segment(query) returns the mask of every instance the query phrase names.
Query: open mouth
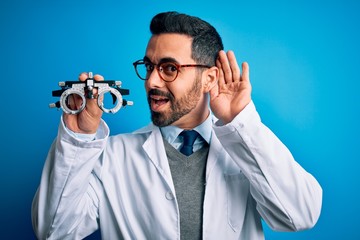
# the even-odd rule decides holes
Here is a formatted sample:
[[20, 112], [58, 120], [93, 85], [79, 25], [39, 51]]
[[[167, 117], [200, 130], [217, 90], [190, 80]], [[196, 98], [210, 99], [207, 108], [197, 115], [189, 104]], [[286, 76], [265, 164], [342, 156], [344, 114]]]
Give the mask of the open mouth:
[[155, 95], [151, 95], [149, 96], [151, 108], [154, 111], [160, 111], [169, 101], [169, 99], [167, 97]]

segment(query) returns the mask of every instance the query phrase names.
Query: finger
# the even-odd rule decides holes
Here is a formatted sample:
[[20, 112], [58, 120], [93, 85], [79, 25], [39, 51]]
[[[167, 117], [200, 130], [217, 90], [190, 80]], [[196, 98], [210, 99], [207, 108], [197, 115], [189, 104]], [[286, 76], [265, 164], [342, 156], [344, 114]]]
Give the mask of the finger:
[[105, 78], [101, 75], [98, 74], [94, 75], [94, 80], [99, 81], [103, 81], [104, 79]]
[[77, 110], [80, 109], [83, 104], [83, 99], [81, 98], [82, 97], [76, 94], [72, 94], [75, 96], [73, 96], [73, 100], [75, 105], [75, 109]]
[[232, 74], [232, 73], [228, 59], [227, 54], [223, 50], [219, 52], [219, 60], [221, 64], [222, 69], [224, 77], [224, 82], [227, 83], [231, 83], [233, 81]]
[[76, 110], [76, 106], [74, 96], [74, 94], [72, 94], [68, 96], [66, 100], [67, 100], [66, 103], [67, 107], [72, 110]]
[[222, 67], [219, 59], [217, 59], [216, 62], [216, 66], [218, 67], [219, 71], [219, 76], [218, 83], [219, 85], [223, 85], [225, 84], [224, 73], [222, 69]]
[[[79, 80], [81, 81], [85, 81], [88, 77], [89, 79], [89, 74], [86, 72], [81, 73], [79, 76]], [[101, 75], [97, 74], [94, 76], [93, 75], [94, 80], [99, 81], [105, 80], [103, 79], [105, 78]]]
[[80, 109], [82, 104], [83, 104], [83, 99], [77, 94], [71, 94], [67, 96], [66, 100], [66, 104], [68, 108], [72, 110], [76, 110]]
[[241, 81], [246, 82], [250, 82], [249, 71], [249, 66], [247, 62], [243, 62], [242, 65], [242, 70]]
[[[97, 98], [97, 92], [98, 92], [96, 88], [93, 88], [92, 92], [93, 92], [94, 99], [90, 99], [86, 97], [86, 108], [91, 110], [95, 110], [98, 106], [96, 100], [97, 102], [96, 96]], [[87, 72], [83, 72], [79, 74], [79, 80], [83, 82], [87, 80], [89, 77], [89, 73]], [[76, 102], [76, 106], [80, 106], [81, 106], [82, 102], [80, 102], [79, 103], [77, 99]], [[85, 96], [87, 96], [87, 91], [89, 90], [85, 90]], [[97, 78], [99, 78], [98, 75]], [[94, 77], [93, 77], [94, 79], [96, 78]], [[80, 103], [80, 105], [78, 104]]]
[[210, 100], [212, 100], [216, 98], [219, 94], [219, 86], [220, 85], [216, 84], [210, 89], [209, 93], [210, 95]]
[[80, 74], [79, 75], [79, 80], [81, 81], [85, 81], [88, 77], [88, 73], [84, 72]]
[[236, 59], [235, 55], [233, 51], [228, 51], [227, 56], [231, 70], [232, 76], [232, 81], [235, 82], [239, 82], [241, 78], [241, 75], [239, 66]]
[[[105, 78], [101, 75], [97, 74], [93, 76], [93, 79], [96, 81], [103, 81], [104, 79]], [[93, 94], [96, 99], [98, 96], [98, 89], [96, 88], [93, 89]]]

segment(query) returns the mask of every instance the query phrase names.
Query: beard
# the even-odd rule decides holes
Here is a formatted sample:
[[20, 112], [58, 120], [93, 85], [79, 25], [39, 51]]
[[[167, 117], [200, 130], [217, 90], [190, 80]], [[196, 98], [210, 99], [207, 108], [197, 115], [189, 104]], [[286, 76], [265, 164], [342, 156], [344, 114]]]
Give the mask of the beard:
[[[172, 124], [188, 113], [195, 108], [200, 99], [201, 93], [201, 78], [196, 78], [193, 85], [190, 89], [184, 96], [179, 99], [175, 99], [174, 95], [169, 92], [164, 92], [157, 89], [151, 89], [148, 93], [148, 101], [151, 113], [151, 119], [154, 125], [161, 127], [164, 127]], [[155, 95], [164, 96], [169, 99], [170, 109], [162, 112], [155, 112], [151, 110], [151, 102], [150, 95]]]

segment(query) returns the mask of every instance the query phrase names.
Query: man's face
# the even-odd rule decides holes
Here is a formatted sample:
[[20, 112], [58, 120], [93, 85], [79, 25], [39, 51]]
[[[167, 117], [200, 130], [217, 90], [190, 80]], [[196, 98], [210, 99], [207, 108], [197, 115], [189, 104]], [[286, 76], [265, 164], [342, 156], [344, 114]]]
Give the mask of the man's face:
[[[149, 106], [151, 111], [151, 117], [154, 124], [160, 126], [175, 125], [183, 128], [192, 127], [194, 121], [203, 116], [204, 109], [202, 104], [198, 102], [204, 98], [202, 91], [202, 76], [196, 68], [191, 67], [189, 68], [180, 68], [177, 78], [171, 82], [165, 82], [160, 77], [157, 69], [155, 68], [148, 79], [145, 83]], [[152, 36], [148, 44], [145, 57], [154, 64], [158, 64], [166, 59], [170, 59], [178, 64], [197, 64], [191, 57], [191, 49], [192, 39], [186, 35], [174, 34], [161, 34]]]

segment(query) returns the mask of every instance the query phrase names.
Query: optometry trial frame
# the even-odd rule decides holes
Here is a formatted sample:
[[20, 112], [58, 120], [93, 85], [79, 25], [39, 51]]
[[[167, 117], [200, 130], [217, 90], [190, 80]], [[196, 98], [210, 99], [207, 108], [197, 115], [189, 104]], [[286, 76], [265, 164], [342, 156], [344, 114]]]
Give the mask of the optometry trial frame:
[[[88, 77], [84, 82], [78, 81], [71, 81], [59, 82], [60, 90], [52, 91], [52, 97], [60, 97], [60, 100], [54, 103], [49, 104], [49, 108], [61, 108], [65, 113], [70, 114], [78, 114], [85, 108], [86, 104], [86, 99], [97, 99], [97, 103], [99, 107], [103, 112], [108, 113], [115, 113], [120, 110], [124, 106], [132, 106], [134, 102], [123, 99], [122, 95], [129, 95], [130, 91], [127, 89], [121, 89], [121, 81], [109, 80], [98, 81], [93, 78], [93, 73], [89, 71]], [[110, 93], [112, 97], [112, 104], [115, 106], [111, 108], [106, 108], [104, 105], [104, 94]], [[75, 101], [71, 97], [73, 98], [78, 97], [82, 100], [81, 104], [78, 108], [74, 109], [70, 105], [70, 101]], [[96, 96], [93, 92], [93, 89], [97, 89], [97, 93]]]

